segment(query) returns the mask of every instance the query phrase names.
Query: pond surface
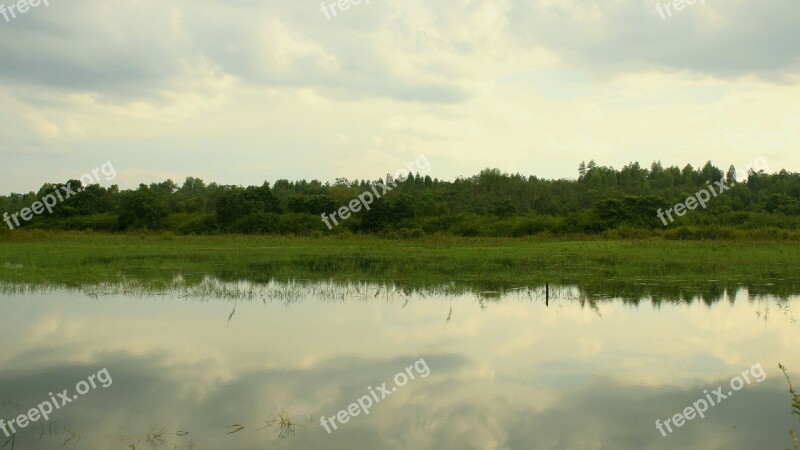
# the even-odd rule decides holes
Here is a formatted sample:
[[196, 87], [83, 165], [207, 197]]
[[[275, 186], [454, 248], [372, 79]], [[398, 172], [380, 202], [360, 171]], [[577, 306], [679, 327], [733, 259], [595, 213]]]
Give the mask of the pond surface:
[[[578, 449], [784, 449], [791, 446], [787, 432], [800, 424], [790, 413], [791, 401], [779, 361], [800, 385], [800, 329], [791, 310], [798, 298], [750, 297], [744, 289], [710, 305], [700, 301], [632, 304], [613, 299], [590, 304], [576, 300], [570, 287], [553, 288], [548, 308], [541, 290], [482, 295], [398, 292], [386, 286], [318, 283], [305, 286], [272, 284], [268, 291], [237, 298], [217, 291], [204, 296], [107, 292], [89, 296], [85, 290], [36, 290], [0, 294], [0, 417], [7, 422], [55, 396], [60, 408], [18, 431], [12, 441], [15, 449], [368, 449]], [[655, 427], [720, 387], [727, 398], [665, 436]], [[730, 396], [730, 380], [746, 371], [750, 380]], [[369, 414], [349, 406], [369, 397]], [[71, 401], [65, 405], [58, 395], [66, 388]], [[0, 448], [7, 439], [0, 429]], [[74, 398], [77, 388], [87, 392]]]

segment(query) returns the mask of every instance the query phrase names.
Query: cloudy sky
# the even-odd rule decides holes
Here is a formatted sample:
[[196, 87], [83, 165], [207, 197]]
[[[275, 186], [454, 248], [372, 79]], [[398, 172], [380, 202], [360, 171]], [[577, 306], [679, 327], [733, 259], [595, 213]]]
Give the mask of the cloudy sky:
[[115, 181], [123, 187], [172, 178], [180, 183], [187, 175], [227, 184], [258, 184], [279, 179], [375, 178], [397, 170], [424, 153], [432, 163], [432, 177], [450, 179], [489, 167], [550, 178], [575, 177], [582, 159], [619, 167], [631, 161], [700, 165], [711, 159], [717, 166], [744, 165], [762, 155], [773, 170], [800, 171], [800, 25], [800, 3], [795, 0], [705, 0], [661, 18], [655, 0], [373, 0], [325, 15], [318, 0], [112, 0], [100, 3], [83, 0], [52, 0], [6, 21], [0, 14], [0, 193], [35, 190], [44, 182], [76, 178], [111, 160], [119, 175]]

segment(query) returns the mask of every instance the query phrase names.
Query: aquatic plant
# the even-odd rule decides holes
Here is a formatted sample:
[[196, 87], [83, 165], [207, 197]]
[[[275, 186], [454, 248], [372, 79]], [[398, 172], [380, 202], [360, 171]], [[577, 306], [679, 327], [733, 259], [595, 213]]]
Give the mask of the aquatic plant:
[[[779, 367], [783, 373], [787, 381], [789, 389], [792, 399], [792, 414], [796, 415], [800, 418], [800, 397], [793, 387], [792, 383], [787, 371], [786, 367], [779, 363]], [[800, 443], [798, 440], [798, 434], [793, 430], [789, 431], [790, 438], [793, 444], [792, 449], [786, 449], [789, 450], [796, 450], [800, 449]]]

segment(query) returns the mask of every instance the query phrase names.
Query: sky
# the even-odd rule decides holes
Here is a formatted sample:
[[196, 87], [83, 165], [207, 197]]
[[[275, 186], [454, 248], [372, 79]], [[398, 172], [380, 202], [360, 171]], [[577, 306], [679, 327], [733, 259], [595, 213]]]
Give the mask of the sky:
[[112, 181], [124, 188], [171, 179], [180, 184], [188, 175], [223, 184], [258, 185], [280, 179], [374, 179], [396, 171], [423, 155], [431, 162], [430, 177], [450, 180], [489, 168], [547, 178], [575, 178], [581, 160], [619, 168], [631, 162], [702, 166], [708, 159], [721, 168], [742, 167], [762, 156], [772, 170], [800, 171], [800, 3], [795, 0], [699, 0], [678, 10], [671, 0], [375, 0], [337, 4], [330, 0], [175, 0], [167, 3], [150, 0], [52, 0], [10, 15], [11, 0], [0, 2], [0, 49], [0, 193], [36, 191], [44, 182], [64, 182], [111, 162], [119, 175]]

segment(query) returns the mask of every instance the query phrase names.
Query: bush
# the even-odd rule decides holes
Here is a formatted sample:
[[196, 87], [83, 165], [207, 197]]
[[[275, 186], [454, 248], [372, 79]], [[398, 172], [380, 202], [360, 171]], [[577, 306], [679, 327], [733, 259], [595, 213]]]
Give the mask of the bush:
[[172, 231], [182, 235], [188, 235], [192, 234], [199, 235], [205, 235], [214, 233], [219, 230], [214, 213], [179, 213], [171, 215], [168, 219], [168, 228]]

